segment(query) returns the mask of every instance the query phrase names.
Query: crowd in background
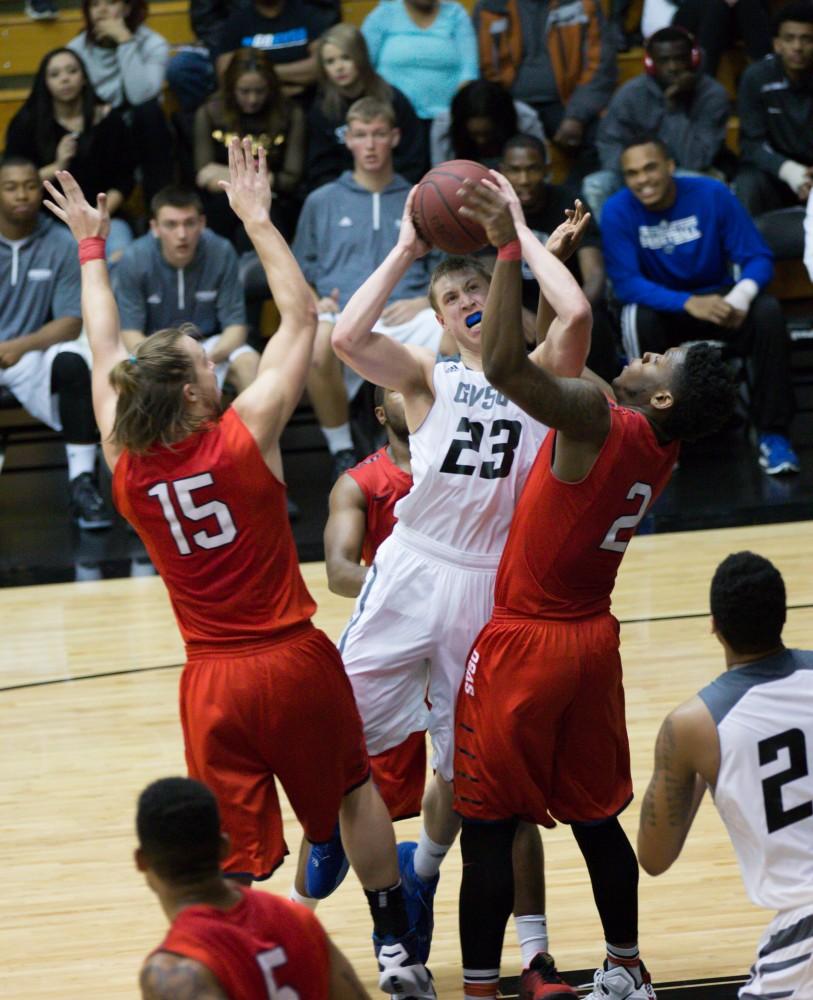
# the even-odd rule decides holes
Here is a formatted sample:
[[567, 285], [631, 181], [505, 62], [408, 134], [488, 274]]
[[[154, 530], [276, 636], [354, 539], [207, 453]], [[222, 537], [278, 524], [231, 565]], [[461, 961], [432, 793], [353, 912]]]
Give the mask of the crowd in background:
[[[68, 434], [70, 408], [89, 391], [89, 379], [54, 374], [53, 361], [78, 334], [79, 271], [64, 263], [25, 291], [18, 276], [23, 258], [36, 280], [38, 247], [52, 253], [58, 223], [39, 214], [40, 184], [69, 169], [89, 199], [104, 191], [114, 222], [106, 249], [128, 346], [168, 325], [194, 324], [222, 379], [240, 391], [256, 374], [265, 283], [249, 243], [219, 184], [228, 176], [227, 145], [235, 134], [266, 150], [273, 194], [271, 217], [292, 247], [318, 302], [320, 325], [308, 393], [339, 476], [370, 446], [349, 419], [361, 382], [341, 367], [330, 348], [330, 332], [345, 302], [393, 246], [409, 189], [432, 164], [455, 158], [476, 160], [507, 174], [536, 233], [549, 235], [578, 196], [590, 208], [594, 220], [571, 266], [594, 310], [592, 368], [610, 382], [626, 360], [691, 338], [719, 341], [734, 358], [745, 358], [761, 465], [769, 475], [799, 471], [799, 461], [791, 443], [790, 342], [780, 304], [767, 292], [775, 260], [803, 260], [813, 277], [813, 4], [799, 0], [770, 11], [764, 0], [645, 0], [641, 24], [631, 26], [623, 0], [606, 17], [599, 0], [477, 0], [471, 14], [456, 0], [380, 0], [359, 28], [342, 21], [339, 0], [189, 0], [194, 44], [175, 50], [147, 24], [147, 0], [81, 0], [85, 29], [66, 46], [44, 54], [28, 98], [8, 126], [0, 180], [0, 382], [40, 418]], [[381, 328], [406, 341], [445, 349], [427, 292], [434, 254], [406, 277], [381, 315]], [[89, 462], [69, 450], [90, 445], [84, 426], [68, 447], [73, 509], [83, 528], [108, 525]], [[13, 374], [40, 351], [55, 408], [38, 408]], [[715, 76], [723, 50], [739, 40], [749, 63], [740, 76], [735, 103]], [[642, 32], [647, 38], [640, 73], [618, 87], [617, 54]], [[528, 273], [523, 293], [530, 342], [538, 289]], [[28, 0], [30, 17], [52, 17], [51, 0]], [[738, 138], [731, 142], [731, 114], [739, 116]], [[552, 154], [563, 183], [551, 183]], [[67, 318], [56, 337], [46, 325]]]

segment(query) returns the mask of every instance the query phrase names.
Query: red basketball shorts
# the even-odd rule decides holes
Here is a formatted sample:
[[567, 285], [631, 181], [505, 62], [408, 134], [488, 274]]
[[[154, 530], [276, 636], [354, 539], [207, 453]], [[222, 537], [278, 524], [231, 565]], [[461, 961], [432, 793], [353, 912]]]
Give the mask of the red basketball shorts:
[[278, 777], [309, 841], [322, 842], [331, 838], [343, 796], [366, 780], [370, 770], [359, 714], [337, 649], [322, 632], [310, 626], [275, 644], [194, 654], [187, 663], [180, 682], [180, 709], [189, 775], [207, 785], [217, 797], [224, 830], [230, 835], [232, 847], [223, 869], [231, 874], [246, 873], [257, 879], [268, 877], [287, 854], [275, 781]]
[[420, 814], [425, 784], [427, 763], [426, 752], [426, 732], [414, 732], [400, 744], [379, 754], [369, 756], [373, 778], [393, 820], [399, 820]]
[[480, 820], [500, 820], [514, 817], [551, 827], [555, 822], [596, 821], [618, 814], [631, 798], [632, 792], [617, 621], [609, 614], [579, 622], [558, 622], [508, 618], [496, 615], [481, 632], [472, 648], [457, 703], [455, 739], [455, 808], [463, 817]]

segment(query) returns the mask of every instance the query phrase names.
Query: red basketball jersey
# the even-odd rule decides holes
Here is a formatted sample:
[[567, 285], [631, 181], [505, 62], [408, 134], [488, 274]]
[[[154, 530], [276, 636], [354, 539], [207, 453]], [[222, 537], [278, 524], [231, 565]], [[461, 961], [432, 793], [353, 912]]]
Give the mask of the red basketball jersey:
[[551, 431], [540, 450], [514, 514], [495, 585], [495, 607], [523, 617], [570, 619], [589, 617], [609, 610], [611, 593], [623, 554], [641, 519], [667, 483], [679, 452], [679, 443], [660, 444], [644, 414], [610, 403], [610, 431], [590, 472], [580, 483], [566, 483], [557, 479], [551, 471], [556, 435]]
[[348, 472], [361, 489], [365, 497], [367, 506], [366, 531], [362, 549], [362, 560], [366, 565], [370, 565], [380, 544], [391, 534], [395, 522], [394, 507], [398, 500], [409, 492], [413, 483], [412, 477], [391, 460], [386, 446], [367, 457]]
[[275, 640], [293, 627], [307, 623], [317, 608], [300, 575], [294, 542], [287, 515], [285, 486], [269, 471], [255, 441], [233, 407], [221, 419], [170, 448], [161, 445], [148, 455], [138, 456], [125, 451], [117, 462], [113, 479], [113, 495], [116, 506], [137, 531], [167, 587], [182, 636], [188, 645], [221, 647], [235, 642]]
[[324, 1000], [328, 996], [330, 965], [327, 937], [315, 916], [304, 907], [267, 893], [242, 888], [243, 899], [228, 911], [205, 905], [189, 906], [179, 914], [157, 951], [165, 951], [198, 961], [209, 969], [231, 1000], [262, 1000], [290, 994], [304, 1000]]

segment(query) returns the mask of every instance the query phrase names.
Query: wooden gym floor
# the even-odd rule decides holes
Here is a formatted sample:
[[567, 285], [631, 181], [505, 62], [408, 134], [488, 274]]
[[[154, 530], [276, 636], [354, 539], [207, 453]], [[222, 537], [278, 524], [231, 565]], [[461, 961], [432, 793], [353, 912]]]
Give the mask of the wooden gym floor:
[[[139, 790], [154, 778], [184, 772], [176, 692], [183, 654], [162, 584], [156, 577], [3, 589], [0, 593], [3, 634], [0, 662], [0, 803], [4, 890], [0, 896], [0, 997], [105, 1000], [136, 997], [139, 962], [164, 934], [164, 916], [132, 864], [134, 803]], [[774, 560], [785, 576], [791, 608], [785, 635], [788, 645], [809, 646], [813, 622], [813, 582], [809, 570], [813, 522], [638, 537], [624, 562], [616, 592], [615, 611], [621, 621], [633, 769], [638, 797], [622, 819], [634, 837], [639, 800], [650, 772], [655, 733], [666, 711], [722, 671], [721, 654], [708, 629], [707, 590], [714, 567], [729, 552], [749, 547]], [[642, 874], [640, 893], [642, 953], [657, 982], [735, 980], [749, 969], [760, 933], [771, 916], [748, 903], [723, 826], [707, 798], [679, 862], [657, 881]], [[567, 828], [544, 833], [551, 946], [561, 970], [591, 970], [602, 957], [602, 938], [583, 864]], [[369, 916], [352, 873], [338, 892], [319, 907], [319, 916], [375, 994]], [[443, 868], [436, 904], [436, 928], [431, 963], [440, 997], [461, 997], [455, 907], [461, 859], [455, 847]], [[322, 564], [304, 566], [305, 577], [321, 607], [316, 621], [335, 639], [348, 615], [352, 603], [327, 593]], [[519, 971], [514, 931], [508, 927], [503, 968], [506, 977]], [[706, 987], [662, 994], [699, 998], [734, 996], [733, 988]], [[289, 860], [267, 885], [287, 894], [294, 868]], [[300, 834], [286, 806], [288, 844], [295, 853]], [[398, 840], [415, 838], [419, 825], [413, 820], [397, 825]]]

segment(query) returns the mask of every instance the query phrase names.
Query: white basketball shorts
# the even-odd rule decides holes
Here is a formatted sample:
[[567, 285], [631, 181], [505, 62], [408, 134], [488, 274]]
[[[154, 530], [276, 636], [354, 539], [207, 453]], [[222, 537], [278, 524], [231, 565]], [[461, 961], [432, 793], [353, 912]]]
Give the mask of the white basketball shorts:
[[780, 912], [767, 927], [760, 941], [757, 955], [748, 980], [739, 991], [739, 1000], [760, 1000], [764, 998], [793, 997], [801, 998], [813, 996], [813, 905], [792, 910]]

